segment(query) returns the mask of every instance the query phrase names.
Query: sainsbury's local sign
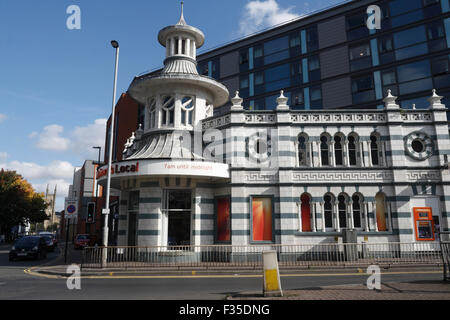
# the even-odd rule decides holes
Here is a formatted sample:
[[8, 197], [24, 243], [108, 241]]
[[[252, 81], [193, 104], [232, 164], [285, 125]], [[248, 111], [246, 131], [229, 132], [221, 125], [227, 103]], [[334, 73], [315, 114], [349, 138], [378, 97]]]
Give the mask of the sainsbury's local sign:
[[[137, 162], [133, 164], [128, 164], [120, 165], [118, 164], [112, 165], [111, 170], [111, 175], [134, 172], [139, 172], [139, 162]], [[97, 179], [98, 179], [106, 175], [107, 175], [108, 168], [107, 167], [105, 168], [100, 168], [98, 171], [97, 175]]]
[[[112, 165], [111, 170], [111, 177], [114, 178], [118, 177], [137, 176], [175, 175], [184, 176], [203, 176], [214, 177], [229, 178], [229, 171], [228, 164], [204, 161], [168, 160], [156, 160], [151, 159], [147, 160], [142, 160], [137, 162], [125, 161]], [[107, 174], [108, 167], [106, 166], [99, 169], [97, 176], [99, 180], [104, 179]]]

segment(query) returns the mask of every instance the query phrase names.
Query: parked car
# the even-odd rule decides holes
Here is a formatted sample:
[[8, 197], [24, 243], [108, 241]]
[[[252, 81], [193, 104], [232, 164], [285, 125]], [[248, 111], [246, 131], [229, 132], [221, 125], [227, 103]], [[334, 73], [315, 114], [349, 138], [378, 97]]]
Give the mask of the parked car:
[[75, 239], [74, 243], [74, 247], [75, 249], [79, 249], [88, 246], [90, 243], [90, 235], [88, 234], [78, 234]]
[[47, 243], [44, 237], [37, 236], [25, 236], [16, 240], [13, 245], [9, 253], [9, 260], [12, 261], [19, 258], [24, 258], [45, 259], [47, 256]]
[[57, 245], [57, 243], [55, 235], [51, 233], [40, 233], [39, 235], [44, 238], [45, 238], [47, 245], [48, 251], [54, 251]]

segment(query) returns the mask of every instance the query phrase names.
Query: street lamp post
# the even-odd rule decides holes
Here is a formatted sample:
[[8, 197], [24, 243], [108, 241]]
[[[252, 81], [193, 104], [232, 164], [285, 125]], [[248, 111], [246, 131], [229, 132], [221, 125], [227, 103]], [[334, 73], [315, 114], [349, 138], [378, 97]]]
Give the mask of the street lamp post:
[[110, 130], [109, 153], [108, 164], [107, 177], [106, 200], [105, 208], [103, 212], [105, 216], [105, 220], [103, 232], [103, 243], [102, 266], [103, 268], [106, 267], [107, 257], [108, 235], [108, 227], [109, 207], [110, 193], [111, 171], [112, 159], [113, 143], [114, 129], [115, 107], [116, 94], [117, 80], [117, 73], [119, 53], [119, 43], [113, 39], [111, 42], [112, 47], [116, 49], [115, 60], [114, 83], [113, 89], [112, 110]]

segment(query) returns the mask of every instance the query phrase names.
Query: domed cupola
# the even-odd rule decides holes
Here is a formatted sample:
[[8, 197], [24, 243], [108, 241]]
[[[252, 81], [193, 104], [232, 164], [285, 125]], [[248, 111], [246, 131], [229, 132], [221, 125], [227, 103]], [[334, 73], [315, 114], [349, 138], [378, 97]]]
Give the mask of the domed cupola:
[[[158, 157], [158, 155], [172, 157], [175, 146], [179, 145], [178, 131], [191, 132], [196, 128], [201, 128], [201, 120], [213, 116], [213, 108], [222, 106], [228, 101], [229, 95], [227, 88], [212, 78], [198, 74], [196, 66], [196, 50], [203, 45], [205, 37], [200, 30], [187, 24], [184, 18], [182, 5], [180, 19], [176, 24], [163, 28], [158, 35], [158, 42], [166, 48], [166, 57], [164, 61], [164, 67], [160, 72], [143, 75], [135, 78], [130, 85], [128, 92], [133, 98], [145, 106], [145, 120], [141, 127], [143, 131], [140, 139], [136, 139], [132, 146], [126, 145], [125, 158], [142, 157]], [[170, 151], [165, 152], [157, 148], [152, 152], [143, 152], [149, 142], [153, 146], [163, 145], [170, 146]]]
[[164, 61], [164, 66], [163, 73], [178, 73], [176, 72], [198, 74], [196, 67], [196, 50], [202, 46], [204, 42], [204, 34], [197, 28], [187, 25], [183, 13], [183, 3], [181, 3], [182, 6], [180, 19], [177, 24], [163, 28], [158, 35], [158, 40], [160, 44], [166, 48], [166, 58]]

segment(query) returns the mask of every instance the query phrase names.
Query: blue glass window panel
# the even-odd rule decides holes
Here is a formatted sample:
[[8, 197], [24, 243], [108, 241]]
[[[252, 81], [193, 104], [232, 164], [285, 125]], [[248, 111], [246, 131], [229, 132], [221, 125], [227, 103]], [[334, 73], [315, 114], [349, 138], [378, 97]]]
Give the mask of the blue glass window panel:
[[428, 53], [428, 47], [427, 43], [423, 43], [421, 44], [420, 44], [404, 48], [396, 50], [395, 55], [396, 53], [396, 60], [400, 60], [405, 59], [416, 56]]
[[302, 30], [301, 33], [301, 50], [302, 54], [303, 54], [307, 53], [306, 36], [306, 30]]
[[400, 105], [402, 109], [412, 109], [412, 105], [415, 104], [416, 109], [427, 109], [429, 104], [428, 100], [426, 100], [430, 97], [418, 97], [420, 98], [416, 98], [400, 101]]
[[253, 47], [250, 47], [249, 50], [249, 69], [253, 69], [254, 67], [253, 63], [254, 59], [253, 52]]
[[266, 69], [264, 72], [264, 75], [266, 83], [269, 82], [282, 79], [285, 78], [289, 78], [290, 76], [290, 65], [288, 64], [284, 64], [279, 66]]
[[377, 41], [376, 39], [371, 39], [370, 43], [372, 55], [372, 65], [374, 66], [378, 66], [379, 64], [378, 48]]
[[249, 76], [249, 95], [252, 96], [254, 95], [254, 75], [252, 72]]
[[308, 62], [307, 58], [303, 58], [305, 59], [302, 59], [303, 82], [305, 83], [309, 82], [308, 67]]
[[270, 64], [279, 61], [289, 58], [289, 54], [290, 54], [289, 50], [285, 50], [283, 51], [277, 52], [273, 54], [264, 56], [264, 64]]
[[448, 18], [444, 20], [444, 24], [445, 30], [446, 35], [447, 47], [450, 48], [450, 18]]
[[430, 75], [430, 64], [429, 60], [424, 60], [404, 65], [397, 66], [398, 82], [404, 82], [417, 79], [429, 77]]
[[372, 67], [372, 59], [369, 55], [369, 57], [367, 57], [351, 61], [350, 60], [350, 65], [351, 71], [354, 71]]
[[441, 12], [441, 8], [439, 4], [439, 1], [438, 1], [433, 5], [431, 5], [427, 7], [424, 7], [423, 10], [425, 18], [429, 18], [440, 14]]
[[370, 101], [375, 100], [375, 94], [374, 90], [368, 90], [370, 91], [365, 91], [353, 94], [353, 103], [356, 104], [357, 104]]
[[398, 32], [394, 33], [394, 37], [393, 35], [395, 47], [396, 49], [412, 45], [417, 43], [424, 42], [427, 40], [425, 29], [425, 26], [422, 25], [417, 27]]
[[391, 18], [391, 23], [392, 27], [397, 27], [415, 22], [421, 20], [425, 19], [424, 18], [423, 12], [420, 10], [416, 11], [414, 11], [400, 16]]
[[441, 0], [441, 4], [442, 12], [449, 12], [450, 10], [450, 1], [448, 0]]
[[280, 96], [278, 95], [273, 95], [265, 98], [265, 109], [268, 110], [272, 110], [276, 109], [277, 104], [276, 99]]
[[382, 91], [381, 78], [380, 71], [377, 71], [375, 72], [374, 73], [375, 92], [375, 95], [376, 99], [382, 99]]
[[212, 61], [209, 61], [208, 64], [208, 76], [211, 77], [212, 77]]
[[391, 16], [395, 16], [415, 9], [420, 9], [422, 6], [422, 0], [394, 0], [389, 3], [390, 11]]
[[265, 84], [266, 90], [266, 92], [271, 91], [283, 89], [291, 86], [290, 82], [290, 78], [285, 78], [287, 79], [283, 79], [271, 82]]
[[273, 53], [288, 49], [289, 45], [288, 36], [283, 36], [285, 37], [278, 38], [264, 43], [264, 54], [265, 56], [273, 54]]
[[304, 88], [304, 103], [305, 101], [304, 105], [306, 110], [309, 110], [310, 108], [310, 95], [309, 88]]
[[432, 80], [431, 78], [427, 78], [425, 79], [417, 80], [399, 84], [399, 90], [401, 95], [405, 94], [414, 93], [419, 91], [430, 90], [432, 89]]
[[433, 40], [428, 42], [430, 52], [434, 52], [438, 51], [445, 50], [447, 46], [446, 43], [446, 39], [444, 38], [440, 39]]
[[320, 86], [316, 86], [318, 87], [311, 87], [310, 90], [310, 97], [311, 101], [315, 101], [320, 100], [322, 99], [321, 94], [321, 90]]
[[320, 69], [315, 69], [317, 70], [310, 71], [309, 74], [309, 81], [311, 82], [318, 81], [322, 78], [321, 77]]
[[256, 101], [255, 99], [254, 106], [254, 110], [264, 110], [265, 108], [265, 100], [263, 99], [257, 99]]
[[434, 84], [434, 88], [439, 88], [448, 87], [450, 83], [450, 74], [447, 74], [443, 75], [435, 76], [433, 79]]

